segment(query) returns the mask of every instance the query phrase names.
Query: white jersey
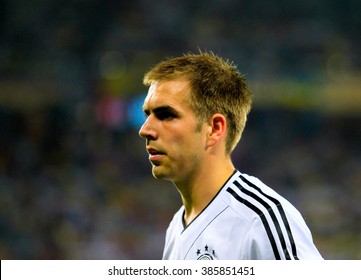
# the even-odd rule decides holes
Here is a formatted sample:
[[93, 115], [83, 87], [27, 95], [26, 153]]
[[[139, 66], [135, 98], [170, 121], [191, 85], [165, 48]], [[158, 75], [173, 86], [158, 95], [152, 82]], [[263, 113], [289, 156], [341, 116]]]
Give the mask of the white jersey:
[[163, 258], [175, 260], [216, 259], [230, 260], [241, 259], [323, 259], [313, 243], [311, 233], [300, 213], [292, 204], [256, 178], [236, 171], [225, 184], [216, 196], [200, 214], [185, 228], [183, 223], [184, 206], [175, 214], [167, 230]]

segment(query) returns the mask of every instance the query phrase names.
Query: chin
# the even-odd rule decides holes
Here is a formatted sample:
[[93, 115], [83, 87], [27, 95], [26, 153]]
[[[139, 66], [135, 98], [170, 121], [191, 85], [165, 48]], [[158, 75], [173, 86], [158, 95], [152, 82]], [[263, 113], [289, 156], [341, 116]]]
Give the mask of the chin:
[[158, 166], [159, 167], [153, 166], [152, 173], [155, 178], [160, 179], [167, 180], [171, 180], [170, 176], [169, 175], [164, 169], [162, 171], [162, 168]]

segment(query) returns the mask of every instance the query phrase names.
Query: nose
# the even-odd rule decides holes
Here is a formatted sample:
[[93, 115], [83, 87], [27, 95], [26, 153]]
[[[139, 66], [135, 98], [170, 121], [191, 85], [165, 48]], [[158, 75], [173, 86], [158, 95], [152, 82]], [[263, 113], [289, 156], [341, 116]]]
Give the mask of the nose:
[[139, 131], [139, 133], [140, 137], [144, 138], [148, 140], [155, 140], [157, 137], [157, 133], [152, 124], [151, 116], [148, 116], [148, 117], [143, 124]]

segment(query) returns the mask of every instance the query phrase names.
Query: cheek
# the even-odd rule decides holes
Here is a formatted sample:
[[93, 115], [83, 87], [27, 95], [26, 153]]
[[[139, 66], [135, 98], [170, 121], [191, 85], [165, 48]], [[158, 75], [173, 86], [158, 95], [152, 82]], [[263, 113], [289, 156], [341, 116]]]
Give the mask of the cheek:
[[201, 148], [203, 147], [202, 143], [202, 139], [198, 133], [196, 134], [193, 133], [191, 136], [187, 135], [181, 135], [179, 139], [175, 140], [177, 144], [177, 148], [179, 152], [180, 156], [190, 160], [196, 159], [201, 154], [203, 149]]
[[194, 157], [194, 155], [201, 153], [204, 148], [204, 133], [195, 130], [196, 126], [192, 125], [193, 126], [187, 126], [177, 127], [177, 129], [169, 129], [165, 134], [167, 144], [168, 143], [170, 151], [178, 158], [184, 158], [186, 159], [190, 157]]

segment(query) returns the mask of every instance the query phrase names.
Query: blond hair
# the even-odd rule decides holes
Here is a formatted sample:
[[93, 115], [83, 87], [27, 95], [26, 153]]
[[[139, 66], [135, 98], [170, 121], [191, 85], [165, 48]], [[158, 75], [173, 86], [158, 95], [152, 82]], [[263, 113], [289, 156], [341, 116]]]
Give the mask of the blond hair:
[[183, 78], [187, 79], [190, 83], [191, 89], [191, 105], [200, 123], [207, 120], [216, 113], [220, 113], [226, 117], [227, 125], [226, 152], [230, 154], [239, 141], [245, 126], [248, 114], [251, 108], [251, 95], [245, 77], [239, 72], [233, 63], [218, 56], [213, 53], [201, 52], [198, 54], [189, 53], [179, 57], [166, 59], [155, 66], [145, 74], [143, 82], [148, 86], [157, 81], [162, 81]]

